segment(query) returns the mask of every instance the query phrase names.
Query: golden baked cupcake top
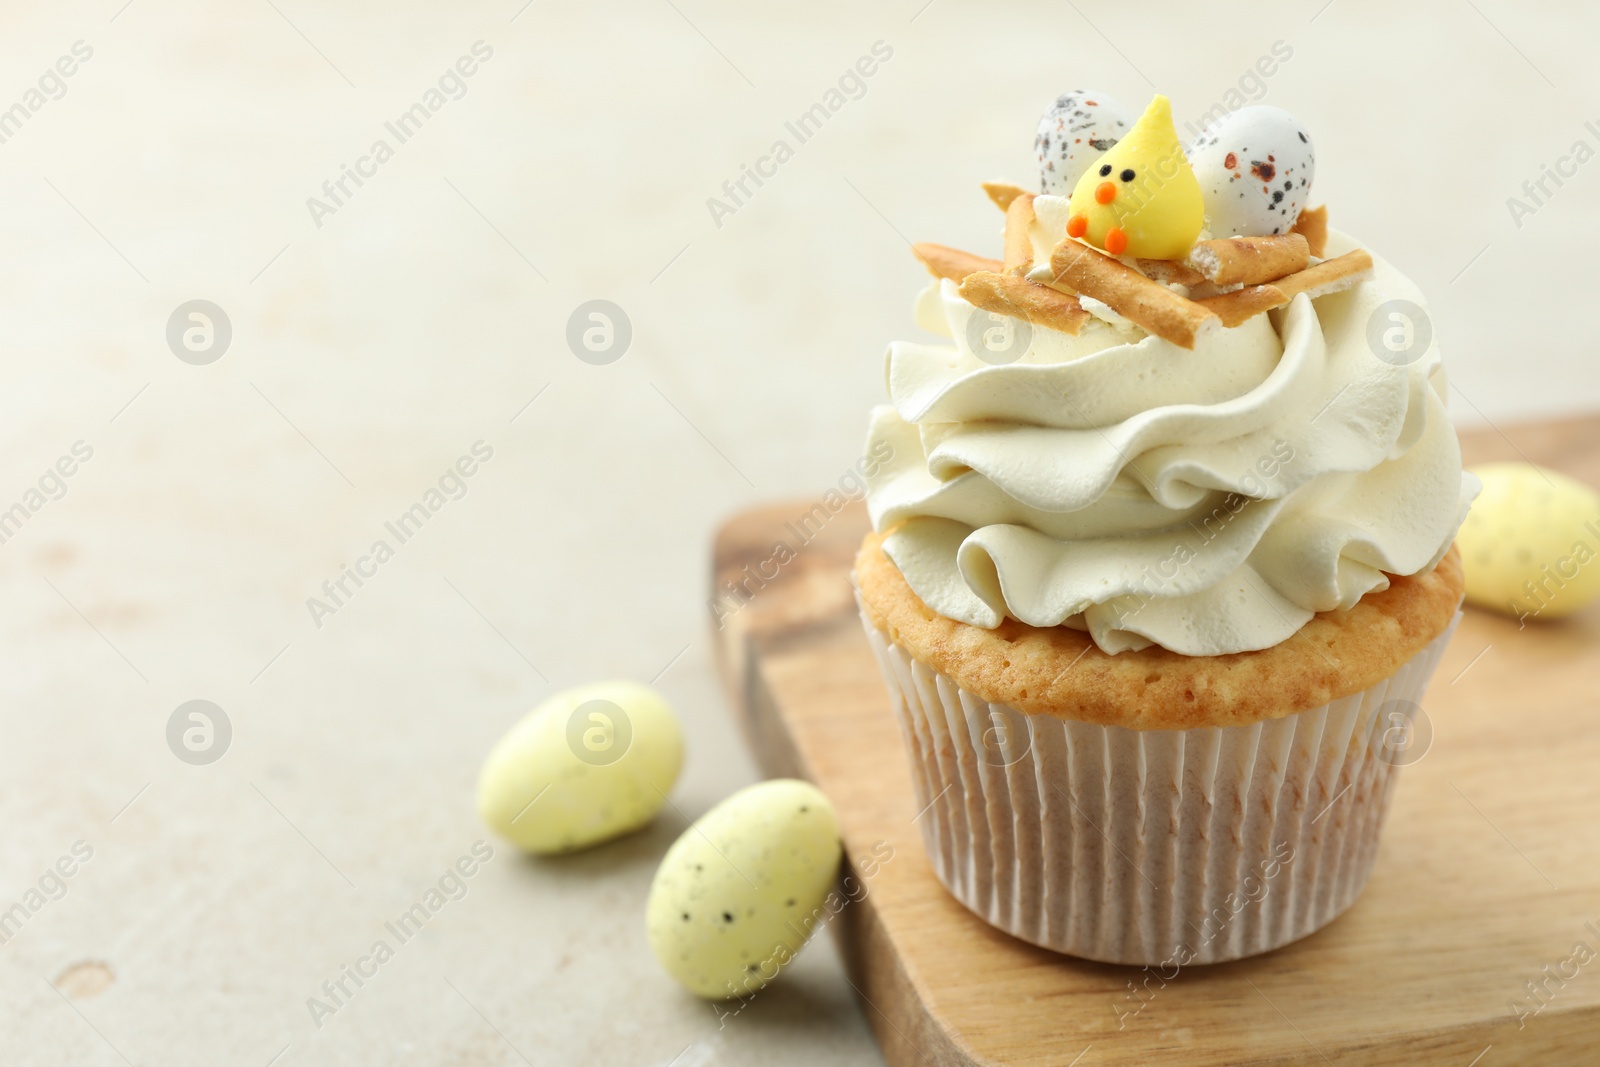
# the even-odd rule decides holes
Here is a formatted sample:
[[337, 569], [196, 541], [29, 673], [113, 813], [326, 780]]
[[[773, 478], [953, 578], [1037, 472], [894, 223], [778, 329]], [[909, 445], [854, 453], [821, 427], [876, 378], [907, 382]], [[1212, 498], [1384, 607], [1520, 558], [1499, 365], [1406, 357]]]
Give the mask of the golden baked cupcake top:
[[1385, 589], [1368, 594], [1350, 609], [1318, 613], [1285, 641], [1262, 650], [1201, 657], [1182, 655], [1157, 646], [1111, 655], [1098, 648], [1087, 633], [1067, 627], [1033, 627], [1008, 618], [992, 629], [979, 628], [941, 616], [919, 599], [883, 551], [883, 534], [869, 534], [856, 559], [855, 578], [861, 602], [871, 623], [914, 658], [987, 701], [1008, 705], [1026, 713], [1146, 730], [1243, 725], [1311, 709], [1378, 684], [1445, 631], [1458, 610], [1465, 587], [1459, 553], [1452, 548], [1437, 566], [1417, 576], [1392, 576]]

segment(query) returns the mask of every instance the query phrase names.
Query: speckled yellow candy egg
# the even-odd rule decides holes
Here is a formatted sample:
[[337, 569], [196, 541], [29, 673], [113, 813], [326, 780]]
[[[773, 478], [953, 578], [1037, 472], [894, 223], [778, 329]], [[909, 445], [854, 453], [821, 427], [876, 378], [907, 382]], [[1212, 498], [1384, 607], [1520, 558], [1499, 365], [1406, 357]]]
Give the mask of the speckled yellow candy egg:
[[531, 853], [555, 853], [584, 848], [630, 832], [647, 824], [664, 804], [681, 768], [683, 752], [682, 733], [674, 712], [658, 692], [640, 683], [613, 681], [571, 688], [548, 698], [511, 729], [491, 751], [481, 771], [478, 788], [478, 813], [491, 829]]
[[769, 983], [831, 912], [828, 904], [842, 855], [837, 822], [830, 803], [814, 786], [796, 779], [766, 781], [739, 791], [702, 816], [670, 847], [653, 880], [647, 908], [647, 931], [653, 951], [666, 970], [692, 993], [710, 999], [749, 995]]
[[1600, 494], [1570, 477], [1526, 463], [1500, 463], [1471, 468], [1484, 485], [1456, 539], [1464, 558], [1467, 600], [1471, 603], [1522, 618], [1555, 618], [1575, 612], [1600, 597]]

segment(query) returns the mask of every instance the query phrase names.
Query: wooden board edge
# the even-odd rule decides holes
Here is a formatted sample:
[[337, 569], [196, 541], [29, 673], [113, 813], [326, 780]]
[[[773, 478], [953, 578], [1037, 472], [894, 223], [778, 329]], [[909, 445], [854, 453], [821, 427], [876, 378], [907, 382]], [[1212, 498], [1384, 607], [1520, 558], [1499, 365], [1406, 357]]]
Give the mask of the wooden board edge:
[[[868, 889], [841, 911], [831, 925], [837, 947], [867, 1023], [889, 1067], [981, 1067], [985, 1062], [962, 1044], [959, 1037], [939, 1024], [918, 992], [881, 920], [867, 879], [863, 876], [852, 851], [865, 852], [865, 843], [846, 841], [841, 880], [849, 876]], [[762, 771], [770, 777], [793, 777], [814, 780], [755, 664], [761, 659], [752, 647], [762, 642], [761, 636], [735, 633], [719, 635], [717, 655], [736, 717]], [[854, 619], [838, 617], [819, 626], [856, 626]]]
[[[842, 910], [831, 925], [836, 945], [866, 1021], [889, 1067], [979, 1067], [983, 1062], [935, 1019], [896, 951], [852, 851], [863, 844], [847, 841], [841, 878], [852, 877], [869, 890]], [[715, 660], [735, 719], [761, 771], [769, 777], [815, 778], [782, 718], [758, 668], [765, 654], [779, 651], [782, 642], [756, 609], [729, 601], [733, 614], [723, 616], [714, 606], [710, 622]], [[734, 516], [718, 530], [712, 561], [713, 604], [748, 559], [752, 542], [772, 527], [775, 516], [793, 514], [802, 504], [763, 507]], [[807, 546], [824, 566], [838, 566], [842, 552], [852, 552], [867, 527], [865, 508], [854, 504], [840, 521], [834, 537], [824, 544]], [[830, 603], [830, 610], [805, 620], [802, 628], [856, 627], [855, 610]], [[773, 581], [804, 580], [792, 572]], [[785, 618], [787, 628], [797, 620]]]

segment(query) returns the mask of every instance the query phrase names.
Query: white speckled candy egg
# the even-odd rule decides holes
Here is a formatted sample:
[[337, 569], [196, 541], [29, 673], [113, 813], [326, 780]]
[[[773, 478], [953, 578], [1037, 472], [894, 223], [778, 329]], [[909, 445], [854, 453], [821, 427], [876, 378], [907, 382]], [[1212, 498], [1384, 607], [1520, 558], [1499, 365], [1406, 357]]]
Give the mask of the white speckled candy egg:
[[834, 810], [822, 793], [805, 781], [782, 779], [759, 783], [735, 793], [697, 820], [669, 849], [654, 878], [647, 906], [647, 932], [653, 952], [666, 970], [693, 994], [710, 999], [749, 995], [769, 983], [795, 955], [813, 930], [832, 913], [827, 904], [837, 877], [842, 852]]
[[1040, 120], [1036, 131], [1035, 152], [1041, 175], [1041, 193], [1069, 197], [1081, 176], [1091, 163], [1121, 139], [1133, 125], [1134, 119], [1118, 102], [1102, 93], [1090, 90], [1074, 90], [1060, 96]]
[[1600, 493], [1570, 477], [1526, 463], [1496, 463], [1470, 469], [1484, 484], [1457, 537], [1465, 569], [1467, 599], [1474, 604], [1523, 618], [1553, 618], [1570, 614], [1600, 598]]
[[673, 711], [659, 693], [644, 685], [623, 680], [580, 686], [553, 695], [516, 724], [496, 745], [482, 766], [478, 786], [478, 810], [486, 825], [530, 853], [552, 853], [581, 849], [635, 830], [647, 824], [664, 804], [681, 768], [683, 752], [682, 732]]
[[1262, 236], [1289, 232], [1307, 204], [1314, 176], [1314, 148], [1307, 129], [1289, 112], [1271, 106], [1252, 106], [1239, 109], [1215, 121], [1201, 132], [1190, 151], [1190, 161], [1201, 186], [1211, 235], [1215, 238], [1235, 236]]

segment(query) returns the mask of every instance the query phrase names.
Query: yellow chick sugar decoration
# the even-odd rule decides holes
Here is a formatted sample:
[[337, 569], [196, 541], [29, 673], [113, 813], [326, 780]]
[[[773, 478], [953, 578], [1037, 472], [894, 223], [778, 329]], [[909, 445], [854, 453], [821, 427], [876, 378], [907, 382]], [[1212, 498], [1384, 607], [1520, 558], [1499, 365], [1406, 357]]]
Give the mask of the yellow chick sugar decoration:
[[1174, 128], [1169, 98], [1158, 94], [1126, 135], [1094, 163], [1079, 180], [1070, 199], [1067, 233], [1117, 256], [1173, 260], [1184, 258], [1199, 236], [1204, 223], [1205, 210], [1202, 191]]

